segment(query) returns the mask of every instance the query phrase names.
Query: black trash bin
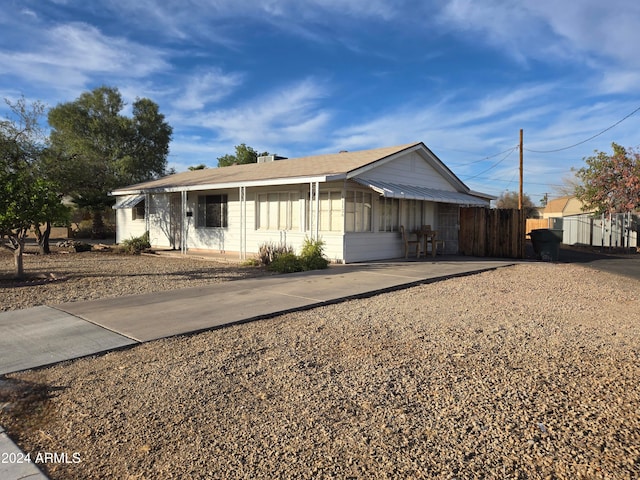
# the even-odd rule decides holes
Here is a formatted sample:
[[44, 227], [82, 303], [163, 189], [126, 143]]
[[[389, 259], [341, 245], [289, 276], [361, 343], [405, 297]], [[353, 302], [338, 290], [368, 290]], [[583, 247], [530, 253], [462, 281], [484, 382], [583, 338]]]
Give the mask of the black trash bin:
[[562, 243], [563, 235], [563, 230], [539, 229], [535, 229], [530, 232], [530, 235], [534, 251], [538, 259], [545, 261], [558, 261], [559, 257], [560, 244]]

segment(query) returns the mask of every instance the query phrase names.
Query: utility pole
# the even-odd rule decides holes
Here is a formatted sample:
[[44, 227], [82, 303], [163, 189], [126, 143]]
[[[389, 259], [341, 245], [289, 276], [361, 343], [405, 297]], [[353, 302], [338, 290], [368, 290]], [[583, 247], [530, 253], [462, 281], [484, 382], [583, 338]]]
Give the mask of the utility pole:
[[523, 129], [520, 129], [519, 155], [519, 188], [518, 207], [521, 211], [523, 207]]

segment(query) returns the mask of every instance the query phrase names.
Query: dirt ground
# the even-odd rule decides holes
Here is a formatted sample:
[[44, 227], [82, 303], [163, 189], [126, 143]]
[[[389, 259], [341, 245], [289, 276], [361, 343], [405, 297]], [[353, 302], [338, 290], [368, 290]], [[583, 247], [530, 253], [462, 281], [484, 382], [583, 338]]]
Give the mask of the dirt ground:
[[[578, 265], [530, 263], [361, 299], [200, 334], [157, 341], [124, 350], [3, 377], [0, 382], [0, 422], [26, 453], [56, 452], [66, 454], [70, 462], [38, 464], [54, 479], [153, 478], [478, 478], [640, 479], [640, 282]], [[39, 285], [1, 286], [0, 300], [22, 308], [43, 301], [111, 295], [114, 284], [119, 291], [223, 281], [264, 273], [257, 269], [187, 258], [126, 257], [97, 253], [28, 259], [30, 268], [66, 276], [66, 280]]]

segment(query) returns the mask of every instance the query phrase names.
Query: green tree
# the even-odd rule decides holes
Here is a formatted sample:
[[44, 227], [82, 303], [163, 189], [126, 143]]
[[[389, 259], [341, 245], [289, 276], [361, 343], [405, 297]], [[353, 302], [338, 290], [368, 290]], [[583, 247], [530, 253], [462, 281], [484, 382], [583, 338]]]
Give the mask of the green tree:
[[166, 173], [167, 161], [172, 130], [154, 102], [146, 98], [138, 99], [132, 105], [132, 118], [121, 115], [125, 105], [117, 88], [103, 86], [82, 94], [74, 101], [60, 104], [50, 110], [48, 118], [51, 129], [51, 153], [48, 158], [48, 168], [50, 175], [58, 181], [66, 194], [70, 195], [76, 204], [91, 211], [93, 223], [93, 235], [100, 239], [103, 235], [102, 211], [114, 203], [108, 192], [120, 187], [160, 177]]
[[200, 165], [190, 166], [189, 165], [188, 170], [191, 171], [203, 170], [207, 168], [208, 167], [204, 164], [198, 164]]
[[230, 166], [236, 164], [240, 165], [245, 164], [256, 163], [259, 156], [266, 156], [270, 154], [267, 152], [259, 153], [253, 148], [243, 143], [242, 144], [235, 146], [235, 155], [227, 154], [218, 158], [218, 167]]
[[2, 246], [13, 251], [16, 277], [24, 276], [23, 254], [27, 234], [32, 226], [39, 230], [39, 225], [63, 217], [67, 209], [61, 204], [58, 186], [43, 175], [41, 160], [45, 148], [44, 137], [40, 130], [39, 121], [44, 111], [43, 105], [35, 101], [30, 107], [23, 98], [13, 104], [7, 101], [12, 115], [6, 120], [0, 121], [0, 232], [2, 239]]
[[617, 213], [628, 212], [640, 209], [640, 153], [631, 148], [627, 149], [612, 142], [613, 155], [595, 150], [595, 155], [585, 158], [586, 166], [576, 171], [576, 176], [581, 182], [575, 189], [575, 196], [582, 201], [586, 210], [596, 209], [598, 213]]
[[[513, 209], [519, 209], [519, 192], [505, 191], [501, 195], [496, 201], [496, 208]], [[526, 219], [527, 218], [531, 218], [535, 216], [536, 207], [530, 198], [527, 194], [523, 194], [523, 199], [522, 204]]]

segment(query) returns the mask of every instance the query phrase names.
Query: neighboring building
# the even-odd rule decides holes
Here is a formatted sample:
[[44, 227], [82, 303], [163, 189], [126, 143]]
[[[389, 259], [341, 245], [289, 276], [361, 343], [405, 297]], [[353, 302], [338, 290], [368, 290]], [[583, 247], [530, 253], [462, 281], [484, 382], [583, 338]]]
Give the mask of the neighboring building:
[[117, 243], [149, 231], [152, 246], [188, 250], [212, 250], [220, 252], [237, 252], [241, 259], [257, 251], [264, 242], [286, 243], [299, 250], [305, 238], [321, 238], [325, 243], [325, 254], [334, 262], [352, 262], [403, 257], [403, 244], [398, 230], [401, 224], [409, 231], [426, 224], [438, 230], [448, 253], [457, 253], [459, 206], [488, 206], [492, 196], [472, 191], [422, 142], [399, 146], [290, 159], [278, 157], [261, 157], [258, 163], [185, 172], [113, 191], [116, 198]]
[[582, 245], [608, 247], [634, 247], [638, 245], [637, 238], [637, 216], [629, 214], [595, 215], [595, 209], [585, 211], [583, 202], [572, 196], [565, 196], [549, 201], [543, 212], [543, 218], [548, 220], [548, 225], [539, 225], [535, 228], [549, 228], [563, 231], [563, 243], [569, 245]]
[[590, 211], [583, 210], [584, 204], [580, 200], [573, 196], [564, 196], [559, 198], [549, 200], [542, 212], [542, 218], [551, 218], [566, 217], [574, 215], [580, 215], [586, 213], [590, 213]]

